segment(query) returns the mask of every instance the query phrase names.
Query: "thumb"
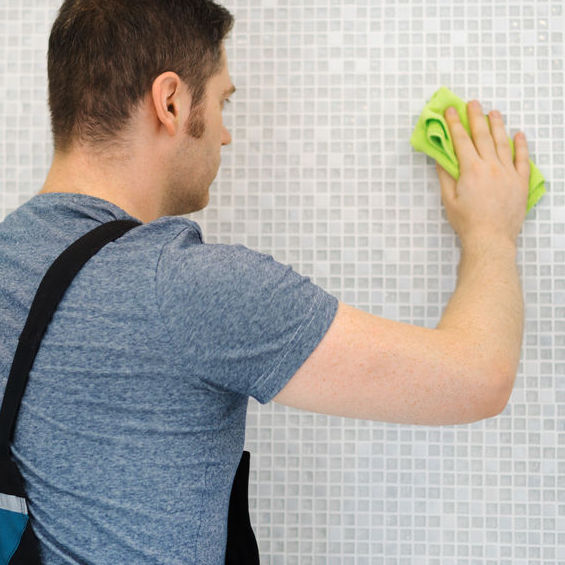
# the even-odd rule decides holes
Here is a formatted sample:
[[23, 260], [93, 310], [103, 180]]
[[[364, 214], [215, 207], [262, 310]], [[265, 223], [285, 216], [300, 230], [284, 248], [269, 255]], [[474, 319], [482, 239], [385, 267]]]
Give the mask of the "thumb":
[[455, 197], [456, 193], [456, 181], [436, 160], [436, 169], [440, 183], [441, 191], [442, 195], [442, 199], [444, 203], [452, 201]]

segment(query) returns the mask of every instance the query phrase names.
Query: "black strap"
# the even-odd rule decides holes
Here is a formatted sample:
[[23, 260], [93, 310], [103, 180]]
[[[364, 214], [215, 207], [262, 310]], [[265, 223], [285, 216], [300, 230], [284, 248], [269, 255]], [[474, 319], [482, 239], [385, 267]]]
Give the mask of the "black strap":
[[26, 323], [20, 337], [6, 386], [0, 414], [0, 458], [10, 458], [10, 444], [22, 398], [27, 384], [29, 374], [44, 334], [61, 299], [75, 276], [89, 259], [108, 243], [117, 239], [132, 228], [142, 224], [132, 220], [116, 220], [101, 225], [87, 233], [62, 252], [47, 271], [40, 284], [28, 315]]

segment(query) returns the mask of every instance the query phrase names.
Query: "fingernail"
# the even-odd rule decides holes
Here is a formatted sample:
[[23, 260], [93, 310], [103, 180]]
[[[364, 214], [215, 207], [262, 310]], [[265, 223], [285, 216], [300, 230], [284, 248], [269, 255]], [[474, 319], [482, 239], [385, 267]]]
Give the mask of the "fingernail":
[[450, 116], [455, 116], [457, 112], [456, 111], [454, 107], [449, 107], [446, 112], [447, 115]]

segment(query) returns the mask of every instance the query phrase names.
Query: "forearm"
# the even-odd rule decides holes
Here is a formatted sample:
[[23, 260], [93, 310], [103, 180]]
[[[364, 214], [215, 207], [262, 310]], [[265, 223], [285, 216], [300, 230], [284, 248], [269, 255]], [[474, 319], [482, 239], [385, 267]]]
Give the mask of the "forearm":
[[524, 320], [524, 310], [523, 295], [516, 260], [516, 246], [510, 242], [494, 242], [484, 239], [463, 246], [456, 289], [449, 302], [437, 327], [441, 330], [456, 332], [457, 338], [466, 342], [469, 346], [469, 362], [502, 379], [502, 387], [511, 392], [520, 358]]

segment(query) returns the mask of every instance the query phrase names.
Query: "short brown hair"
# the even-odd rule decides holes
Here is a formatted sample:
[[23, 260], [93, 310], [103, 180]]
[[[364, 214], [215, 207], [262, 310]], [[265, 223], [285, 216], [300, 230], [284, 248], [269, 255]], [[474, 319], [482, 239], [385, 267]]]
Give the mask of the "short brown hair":
[[205, 94], [207, 80], [222, 69], [222, 42], [233, 26], [233, 16], [223, 7], [210, 0], [64, 0], [50, 33], [48, 57], [49, 101], [55, 150], [66, 152], [76, 139], [97, 147], [117, 140], [117, 135], [127, 123], [134, 108], [150, 90], [156, 77], [167, 71], [175, 71], [187, 85], [193, 97], [193, 107], [198, 108]]

